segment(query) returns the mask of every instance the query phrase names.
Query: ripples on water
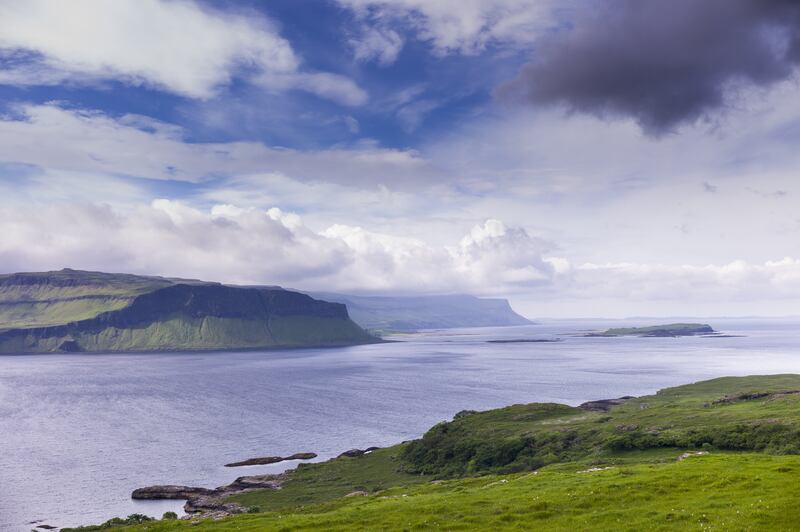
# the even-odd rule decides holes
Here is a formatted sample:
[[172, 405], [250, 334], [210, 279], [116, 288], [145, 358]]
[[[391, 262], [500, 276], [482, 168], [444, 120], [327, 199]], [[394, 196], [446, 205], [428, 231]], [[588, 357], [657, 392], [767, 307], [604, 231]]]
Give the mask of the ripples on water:
[[[555, 321], [525, 327], [470, 329], [402, 336], [397, 343], [346, 348], [195, 354], [0, 356], [0, 530], [30, 530], [36, 520], [63, 527], [91, 523], [136, 512], [159, 516], [166, 510], [179, 510], [183, 502], [133, 502], [128, 496], [135, 487], [163, 483], [215, 486], [228, 483], [240, 475], [280, 471], [286, 464], [229, 469], [222, 464], [251, 457], [313, 451], [323, 460], [352, 447], [381, 446], [420, 436], [427, 428], [463, 409], [486, 409], [522, 402], [548, 401], [577, 404], [585, 400], [652, 393], [660, 388], [718, 376], [800, 372], [800, 342], [796, 334], [800, 320], [711, 320], [712, 326], [725, 332], [748, 335], [742, 338], [583, 338], [570, 336], [578, 331], [624, 325], [629, 322]], [[491, 338], [565, 338], [559, 343], [486, 343]]]

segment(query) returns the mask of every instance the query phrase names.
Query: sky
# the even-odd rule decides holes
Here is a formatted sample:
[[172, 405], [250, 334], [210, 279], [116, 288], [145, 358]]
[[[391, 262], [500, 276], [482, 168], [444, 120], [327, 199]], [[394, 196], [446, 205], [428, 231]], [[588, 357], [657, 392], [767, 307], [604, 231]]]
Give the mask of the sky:
[[790, 0], [271, 0], [267, 2], [208, 0], [0, 0], [0, 272], [43, 271], [68, 267], [363, 294], [469, 294], [508, 298], [516, 310], [530, 317], [717, 316], [800, 315], [800, 3]]

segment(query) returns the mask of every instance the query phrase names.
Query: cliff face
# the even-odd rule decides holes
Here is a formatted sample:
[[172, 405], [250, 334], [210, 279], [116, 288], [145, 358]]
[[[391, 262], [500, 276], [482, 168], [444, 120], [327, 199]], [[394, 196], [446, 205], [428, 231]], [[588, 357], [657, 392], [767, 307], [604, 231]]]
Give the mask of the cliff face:
[[409, 297], [371, 296], [358, 296], [329, 293], [312, 293], [312, 297], [317, 297], [346, 304], [352, 318], [362, 327], [373, 330], [398, 331], [411, 331], [425, 329], [526, 325], [532, 323], [514, 311], [506, 299], [479, 298], [467, 295], [421, 296]]
[[17, 274], [0, 277], [0, 353], [39, 353], [46, 352], [199, 350], [365, 344], [375, 340], [351, 320], [344, 305], [314, 299], [306, 295], [277, 288], [247, 288], [200, 282], [85, 272], [62, 271], [42, 274]]

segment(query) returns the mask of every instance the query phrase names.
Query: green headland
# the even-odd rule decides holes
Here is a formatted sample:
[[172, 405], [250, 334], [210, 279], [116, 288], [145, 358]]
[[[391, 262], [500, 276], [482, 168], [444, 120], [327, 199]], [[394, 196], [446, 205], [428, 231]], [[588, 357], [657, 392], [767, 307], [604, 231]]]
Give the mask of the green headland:
[[84, 352], [204, 350], [346, 345], [378, 341], [351, 320], [344, 305], [314, 299], [307, 295], [274, 287], [239, 287], [201, 281], [69, 270], [54, 272], [0, 275], [0, 354], [67, 352]]

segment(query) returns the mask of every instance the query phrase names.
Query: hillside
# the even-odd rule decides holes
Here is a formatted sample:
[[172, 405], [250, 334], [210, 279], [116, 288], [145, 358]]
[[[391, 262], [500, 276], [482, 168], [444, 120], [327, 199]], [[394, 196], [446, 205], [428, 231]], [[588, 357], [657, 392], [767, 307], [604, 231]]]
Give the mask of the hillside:
[[795, 490], [800, 468], [800, 374], [753, 377], [723, 378], [663, 390], [652, 396], [588, 402], [579, 407], [534, 403], [481, 412], [465, 411], [429, 430], [421, 439], [352, 457], [344, 456], [323, 463], [305, 464], [285, 475], [271, 477], [279, 487], [246, 492], [221, 501], [252, 513], [222, 520], [160, 521], [127, 528], [131, 530], [325, 530], [476, 529], [567, 529], [684, 530], [688, 529], [795, 530], [800, 519]]
[[198, 281], [68, 270], [55, 272], [0, 275], [0, 353], [42, 353], [46, 352], [199, 350], [336, 345], [366, 343], [376, 340], [351, 321], [344, 305], [317, 300], [305, 295], [275, 287], [247, 288]]
[[358, 296], [322, 292], [309, 294], [314, 297], [346, 304], [353, 320], [367, 330], [405, 332], [427, 329], [524, 325], [532, 323], [514, 311], [507, 300], [481, 298], [465, 295], [428, 296], [406, 297], [372, 296]]

